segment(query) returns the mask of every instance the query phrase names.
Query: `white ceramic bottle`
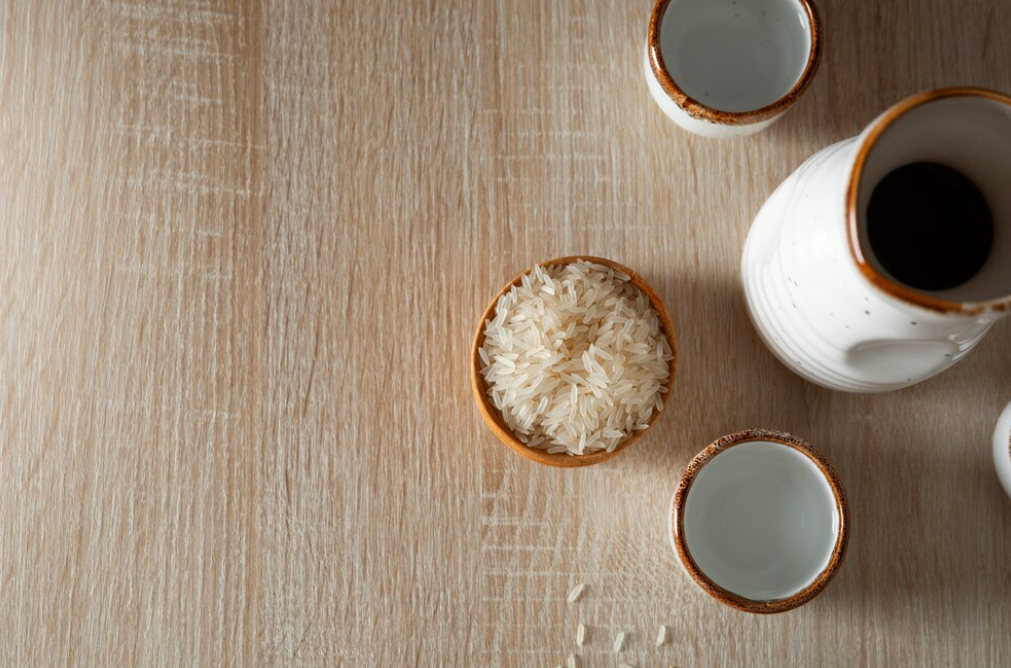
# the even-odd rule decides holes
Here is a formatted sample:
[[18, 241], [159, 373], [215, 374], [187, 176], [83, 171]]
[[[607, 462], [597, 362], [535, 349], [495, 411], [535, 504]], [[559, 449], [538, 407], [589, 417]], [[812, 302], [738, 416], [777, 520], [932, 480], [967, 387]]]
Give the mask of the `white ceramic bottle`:
[[[753, 324], [772, 351], [790, 368], [808, 380], [833, 389], [857, 392], [882, 392], [909, 386], [943, 371], [967, 354], [984, 336], [993, 322], [1011, 310], [1011, 97], [978, 88], [952, 88], [921, 93], [890, 108], [857, 137], [832, 145], [812, 156], [779, 186], [758, 213], [747, 239], [742, 260], [742, 279]], [[914, 289], [893, 278], [870, 252], [865, 218], [870, 195], [879, 181], [898, 167], [916, 162], [937, 162], [956, 169], [976, 184], [987, 200], [994, 223], [993, 243], [984, 266], [967, 282], [942, 292]]]

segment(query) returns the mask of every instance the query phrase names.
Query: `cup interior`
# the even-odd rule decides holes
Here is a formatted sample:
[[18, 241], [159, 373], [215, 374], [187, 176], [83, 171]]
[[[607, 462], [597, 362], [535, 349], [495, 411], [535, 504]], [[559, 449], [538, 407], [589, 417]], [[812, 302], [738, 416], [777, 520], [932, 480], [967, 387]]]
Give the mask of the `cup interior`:
[[841, 519], [833, 489], [821, 468], [803, 451], [786, 444], [770, 441], [747, 441], [722, 450], [699, 470], [688, 492], [684, 508], [683, 533], [685, 543], [696, 566], [717, 586], [745, 599], [760, 601], [787, 599], [810, 587], [829, 566], [838, 542]]
[[[1011, 98], [978, 89], [962, 89], [965, 91], [934, 91], [919, 101], [911, 99], [894, 108], [875, 124], [864, 141], [865, 160], [855, 173], [855, 220], [857, 239], [862, 256], [881, 275], [913, 292], [950, 302], [981, 302], [1011, 299], [1011, 187]], [[980, 269], [966, 282], [944, 290], [927, 290], [905, 283], [891, 274], [877, 255], [868, 235], [868, 208], [876, 188], [894, 170], [915, 163], [936, 163], [958, 171], [979, 188], [989, 208], [993, 233], [989, 253]], [[912, 220], [905, 225], [917, 231], [903, 238], [912, 253], [915, 244], [923, 242], [921, 236], [929, 232]], [[953, 233], [946, 245], [951, 254], [960, 252], [962, 220], [951, 226]]]
[[812, 29], [808, 13], [801, 0], [670, 0], [662, 18], [659, 42], [664, 64], [673, 81], [690, 97], [714, 110], [736, 113], [759, 110], [786, 96], [801, 79], [812, 52]]

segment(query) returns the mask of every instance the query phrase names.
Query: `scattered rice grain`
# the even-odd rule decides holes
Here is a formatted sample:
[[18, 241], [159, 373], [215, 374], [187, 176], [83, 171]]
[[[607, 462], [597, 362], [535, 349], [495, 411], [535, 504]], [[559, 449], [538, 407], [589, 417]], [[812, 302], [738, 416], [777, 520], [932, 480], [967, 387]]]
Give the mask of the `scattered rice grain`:
[[615, 639], [613, 647], [613, 651], [618, 652], [622, 651], [624, 644], [626, 633], [624, 632], [619, 632]]
[[583, 646], [584, 644], [586, 633], [586, 628], [584, 624], [580, 623], [577, 628], [576, 635], [576, 642], [577, 646]]
[[569, 603], [573, 603], [577, 601], [581, 596], [585, 588], [585, 584], [581, 583], [572, 588], [568, 594], [567, 598]]
[[656, 646], [662, 646], [666, 642], [667, 634], [667, 627], [664, 625], [660, 625], [656, 642]]

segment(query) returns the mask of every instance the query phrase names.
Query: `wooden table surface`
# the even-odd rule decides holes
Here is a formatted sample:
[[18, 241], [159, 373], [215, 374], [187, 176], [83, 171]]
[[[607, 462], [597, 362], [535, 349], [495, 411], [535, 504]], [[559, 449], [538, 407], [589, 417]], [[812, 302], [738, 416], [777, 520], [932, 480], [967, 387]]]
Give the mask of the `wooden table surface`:
[[[572, 651], [578, 622], [590, 628], [581, 666], [1007, 666], [1011, 652], [1011, 507], [991, 468], [988, 439], [1001, 407], [1011, 398], [1011, 328], [1002, 322], [964, 363], [916, 388], [881, 396], [854, 396], [822, 390], [789, 373], [763, 346], [747, 320], [737, 262], [751, 219], [773, 188], [811, 152], [858, 132], [884, 107], [915, 91], [959, 83], [1011, 90], [1011, 4], [1000, 0], [818, 0], [826, 31], [825, 59], [811, 90], [781, 122], [753, 139], [719, 142], [691, 137], [665, 119], [649, 97], [640, 68], [650, 1], [424, 0], [379, 3], [215, 0], [46, 2], [9, 0], [0, 7], [0, 591], [0, 666], [556, 666]], [[535, 466], [498, 443], [480, 420], [468, 386], [468, 350], [479, 313], [505, 280], [537, 261], [577, 252], [606, 256], [640, 271], [665, 299], [679, 332], [681, 364], [669, 411], [638, 445], [611, 462], [582, 471]], [[748, 616], [706, 598], [680, 571], [665, 536], [668, 500], [689, 458], [719, 435], [753, 425], [803, 435], [833, 460], [851, 499], [853, 530], [848, 556], [837, 579], [810, 605], [777, 617]], [[566, 605], [565, 592], [581, 581], [589, 586], [578, 605]], [[666, 647], [652, 647], [660, 623], [672, 629]], [[610, 650], [619, 630], [631, 634], [620, 656]]]

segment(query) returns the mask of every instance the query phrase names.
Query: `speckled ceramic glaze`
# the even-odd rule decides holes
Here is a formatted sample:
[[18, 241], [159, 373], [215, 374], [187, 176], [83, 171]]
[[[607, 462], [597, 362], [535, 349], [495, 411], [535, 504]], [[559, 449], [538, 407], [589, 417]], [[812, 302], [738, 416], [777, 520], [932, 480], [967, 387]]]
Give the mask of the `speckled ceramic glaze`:
[[[1008, 314], [1011, 302], [1011, 97], [983, 89], [959, 88], [926, 92], [903, 101], [882, 114], [859, 136], [828, 147], [807, 160], [776, 190], [758, 213], [747, 239], [742, 260], [742, 282], [753, 323], [767, 345], [784, 364], [808, 380], [833, 389], [857, 392], [882, 392], [915, 384], [943, 371], [967, 354], [982, 338], [995, 320]], [[895, 280], [877, 263], [866, 239], [865, 211], [875, 184], [896, 167], [919, 161], [939, 162], [959, 170], [977, 184], [986, 197], [994, 219], [994, 244], [984, 267], [970, 281], [949, 290], [934, 292], [914, 289]]]
[[993, 437], [993, 452], [995, 468], [999, 479], [1006, 493], [1011, 497], [1011, 403], [1009, 403], [999, 418]]
[[753, 134], [771, 125], [797, 100], [812, 80], [817, 68], [821, 46], [818, 16], [810, 0], [657, 0], [650, 22], [643, 64], [648, 87], [654, 99], [667, 116], [684, 129], [706, 137], [725, 138]]

